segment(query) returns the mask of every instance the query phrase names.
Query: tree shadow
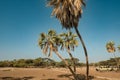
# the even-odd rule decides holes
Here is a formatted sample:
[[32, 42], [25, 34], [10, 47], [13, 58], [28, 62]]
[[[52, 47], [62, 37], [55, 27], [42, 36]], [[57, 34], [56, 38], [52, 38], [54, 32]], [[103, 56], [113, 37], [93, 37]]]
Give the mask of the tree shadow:
[[[63, 78], [67, 78], [71, 80], [75, 80], [72, 78], [72, 74], [61, 74], [63, 75], [58, 75], [58, 77]], [[77, 78], [80, 80], [86, 80], [86, 76], [82, 74], [77, 74]], [[89, 76], [89, 80], [95, 79], [94, 78], [94, 76]]]
[[58, 79], [54, 79], [50, 78], [52, 79], [41, 79], [44, 80], [56, 80]]
[[70, 74], [61, 74], [63, 75], [58, 75], [58, 77], [63, 78], [69, 78], [70, 80], [74, 80], [72, 77], [71, 79], [72, 75]]
[[20, 77], [15, 78], [17, 77], [0, 77], [0, 80], [27, 80], [35, 78], [32, 76], [28, 76], [30, 77], [23, 77], [22, 78]]

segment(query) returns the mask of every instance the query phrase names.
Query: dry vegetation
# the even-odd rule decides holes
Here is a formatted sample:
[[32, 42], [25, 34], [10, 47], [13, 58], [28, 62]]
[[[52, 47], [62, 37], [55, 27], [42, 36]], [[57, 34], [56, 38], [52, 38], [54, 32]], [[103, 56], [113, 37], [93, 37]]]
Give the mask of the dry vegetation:
[[[68, 70], [65, 68], [0, 68], [0, 80], [73, 80], [73, 79], [69, 71], [70, 70]], [[90, 70], [91, 80], [119, 80], [120, 78], [120, 72], [99, 72], [95, 71], [95, 68], [94, 67], [90, 67]], [[83, 74], [85, 74], [85, 67], [81, 67], [83, 68], [77, 68], [78, 73]]]

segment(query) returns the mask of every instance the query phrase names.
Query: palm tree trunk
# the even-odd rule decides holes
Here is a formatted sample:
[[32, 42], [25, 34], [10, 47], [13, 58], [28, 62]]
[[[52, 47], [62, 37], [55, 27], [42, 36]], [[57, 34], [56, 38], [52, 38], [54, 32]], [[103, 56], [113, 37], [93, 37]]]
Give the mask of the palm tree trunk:
[[63, 61], [68, 68], [72, 74], [75, 80], [79, 80], [77, 77], [77, 76], [69, 65], [67, 61], [60, 55], [58, 51], [55, 51], [56, 55]]
[[76, 68], [75, 61], [69, 49], [67, 49], [67, 51], [71, 59], [73, 64], [74, 71], [76, 74]]
[[117, 64], [117, 67], [119, 67], [118, 62], [120, 61], [118, 61], [116, 56], [115, 53], [113, 53], [115, 60]]
[[82, 37], [79, 32], [77, 27], [74, 27], [75, 30], [82, 44], [84, 51], [86, 59], [86, 72], [87, 80], [89, 80], [89, 67], [88, 56], [86, 47], [82, 38]]

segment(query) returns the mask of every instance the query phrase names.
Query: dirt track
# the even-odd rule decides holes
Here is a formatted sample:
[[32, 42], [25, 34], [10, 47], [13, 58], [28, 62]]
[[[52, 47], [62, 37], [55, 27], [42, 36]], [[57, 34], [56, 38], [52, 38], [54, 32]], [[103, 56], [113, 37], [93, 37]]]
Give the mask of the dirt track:
[[[70, 70], [68, 70], [64, 68], [50, 68], [52, 69], [44, 68], [0, 68], [0, 80], [72, 80], [72, 77], [69, 71]], [[92, 76], [99, 77], [97, 78], [91, 79], [94, 80], [120, 80], [120, 72], [99, 72], [95, 71], [95, 68], [94, 67], [90, 67], [90, 75]], [[77, 68], [78, 73], [77, 71], [77, 73], [81, 74], [85, 74], [85, 67], [81, 68]]]

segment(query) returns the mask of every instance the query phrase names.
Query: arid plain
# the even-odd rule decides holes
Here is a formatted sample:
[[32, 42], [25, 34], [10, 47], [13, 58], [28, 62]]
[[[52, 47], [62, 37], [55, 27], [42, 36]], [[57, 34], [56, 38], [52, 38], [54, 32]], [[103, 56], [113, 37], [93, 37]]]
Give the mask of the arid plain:
[[[73, 80], [73, 79], [68, 69], [64, 68], [0, 68], [0, 80]], [[95, 67], [90, 67], [90, 72], [91, 80], [120, 80], [120, 72], [113, 72], [115, 71], [107, 72], [97, 72], [95, 69]], [[77, 73], [80, 74], [85, 74], [85, 67], [80, 67], [82, 68], [77, 68]]]

